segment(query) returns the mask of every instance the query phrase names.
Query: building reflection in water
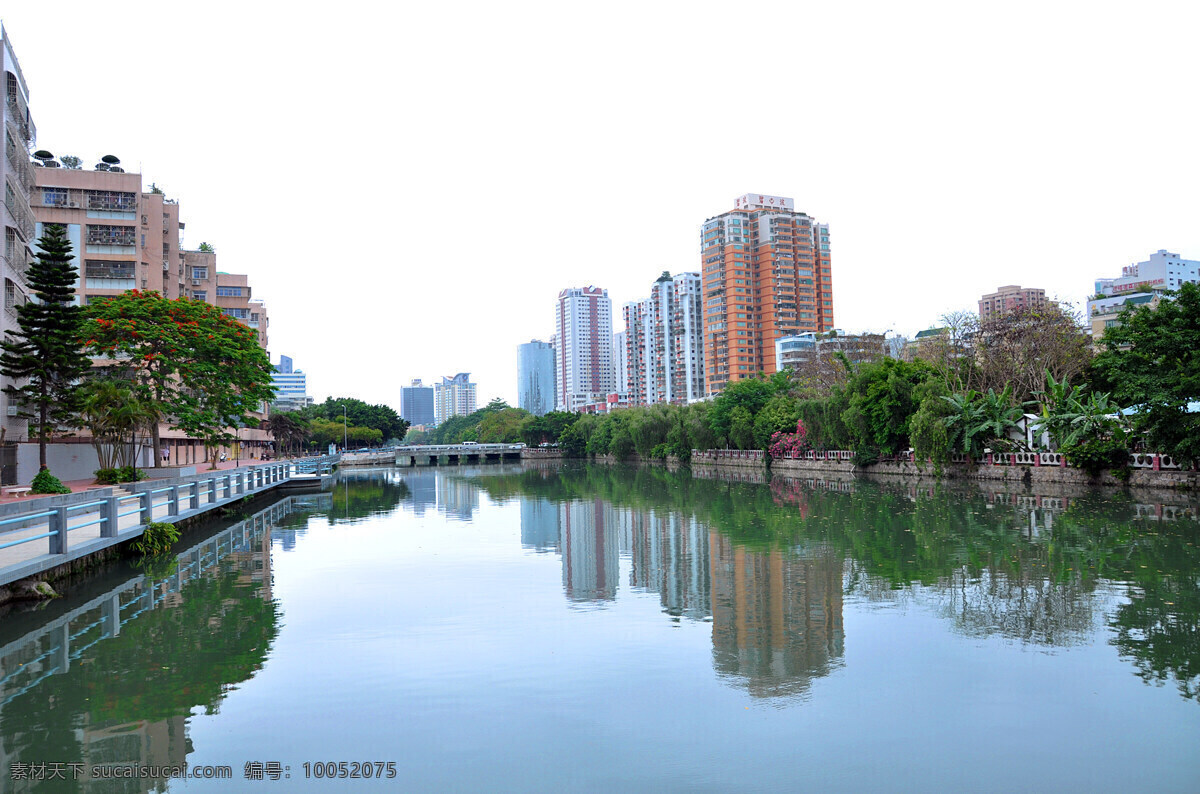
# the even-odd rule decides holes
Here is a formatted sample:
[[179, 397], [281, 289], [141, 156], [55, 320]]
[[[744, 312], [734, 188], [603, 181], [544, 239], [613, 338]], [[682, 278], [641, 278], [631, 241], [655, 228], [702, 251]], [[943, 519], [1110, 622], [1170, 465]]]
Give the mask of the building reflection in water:
[[619, 579], [619, 549], [617, 512], [600, 499], [562, 503], [558, 505], [562, 535], [563, 584], [566, 597], [572, 602], [609, 601], [615, 598]]
[[520, 510], [521, 543], [523, 547], [540, 553], [550, 552], [559, 550], [560, 536], [559, 526], [560, 522], [559, 506], [545, 499], [537, 499], [530, 497], [521, 499]]
[[745, 687], [752, 695], [764, 697], [792, 696], [806, 692], [813, 678], [824, 676], [841, 665], [844, 651], [843, 604], [843, 558], [833, 551], [820, 548], [800, 553], [775, 549], [759, 551], [740, 546], [715, 531], [710, 537], [714, 666], [720, 674]]
[[571, 603], [612, 601], [617, 595], [621, 558], [626, 558], [631, 589], [658, 595], [664, 612], [677, 619], [712, 620], [713, 665], [721, 677], [758, 697], [788, 697], [806, 693], [812, 680], [840, 667], [844, 652], [843, 603], [844, 558], [836, 551], [822, 547], [807, 550], [757, 549], [738, 544], [693, 518], [674, 511], [638, 511], [614, 507], [599, 499], [552, 504], [528, 496], [522, 503], [522, 545], [548, 551], [560, 533], [564, 592]]

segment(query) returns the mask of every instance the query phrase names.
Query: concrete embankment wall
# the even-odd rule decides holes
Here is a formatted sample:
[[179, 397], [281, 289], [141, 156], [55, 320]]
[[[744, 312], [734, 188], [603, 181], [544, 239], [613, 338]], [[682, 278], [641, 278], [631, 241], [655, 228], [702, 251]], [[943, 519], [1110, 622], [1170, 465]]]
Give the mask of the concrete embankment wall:
[[[1096, 478], [1079, 469], [1057, 466], [1018, 466], [948, 464], [939, 478], [931, 465], [920, 467], [912, 462], [896, 462], [882, 461], [867, 467], [858, 467], [848, 460], [804, 460], [784, 459], [771, 462], [770, 472], [795, 477], [846, 477], [866, 475], [877, 475], [929, 480], [954, 479], [1043, 485], [1056, 484], [1087, 487], [1140, 488], [1178, 490], [1200, 490], [1200, 471], [1132, 469], [1127, 483], [1105, 472]], [[743, 471], [747, 469], [766, 469], [765, 458], [721, 458], [714, 460], [696, 458], [692, 464], [694, 470], [711, 469], [729, 471]]]

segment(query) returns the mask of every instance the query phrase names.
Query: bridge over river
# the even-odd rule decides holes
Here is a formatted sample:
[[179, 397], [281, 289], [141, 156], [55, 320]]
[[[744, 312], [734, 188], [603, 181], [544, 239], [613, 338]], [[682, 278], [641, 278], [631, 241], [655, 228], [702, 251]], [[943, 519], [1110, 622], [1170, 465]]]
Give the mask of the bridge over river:
[[398, 447], [395, 451], [395, 464], [399, 466], [426, 466], [510, 462], [519, 462], [526, 447], [522, 444], [456, 444], [454, 445], [433, 445]]

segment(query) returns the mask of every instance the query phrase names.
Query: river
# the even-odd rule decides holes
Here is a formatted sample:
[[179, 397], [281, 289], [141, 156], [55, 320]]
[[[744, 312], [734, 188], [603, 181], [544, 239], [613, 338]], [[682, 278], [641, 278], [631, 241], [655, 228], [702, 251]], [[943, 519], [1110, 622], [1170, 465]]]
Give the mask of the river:
[[[588, 791], [1196, 791], [1200, 786], [1200, 527], [1197, 504], [1181, 497], [1003, 492], [964, 487], [779, 479], [763, 484], [697, 478], [658, 468], [488, 466], [456, 469], [351, 469], [327, 493], [287, 497], [188, 533], [168, 560], [119, 564], [69, 583], [65, 599], [0, 615], [0, 791]], [[222, 778], [168, 777], [186, 763], [189, 773]]]

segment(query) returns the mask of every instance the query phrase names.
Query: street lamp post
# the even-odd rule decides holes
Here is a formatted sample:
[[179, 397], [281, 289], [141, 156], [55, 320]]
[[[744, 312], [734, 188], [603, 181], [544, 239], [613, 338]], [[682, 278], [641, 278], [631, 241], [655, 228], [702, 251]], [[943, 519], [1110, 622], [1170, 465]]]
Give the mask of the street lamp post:
[[347, 405], [343, 404], [344, 426], [344, 439], [343, 452], [346, 452], [348, 448], [348, 423], [346, 411], [346, 406]]

